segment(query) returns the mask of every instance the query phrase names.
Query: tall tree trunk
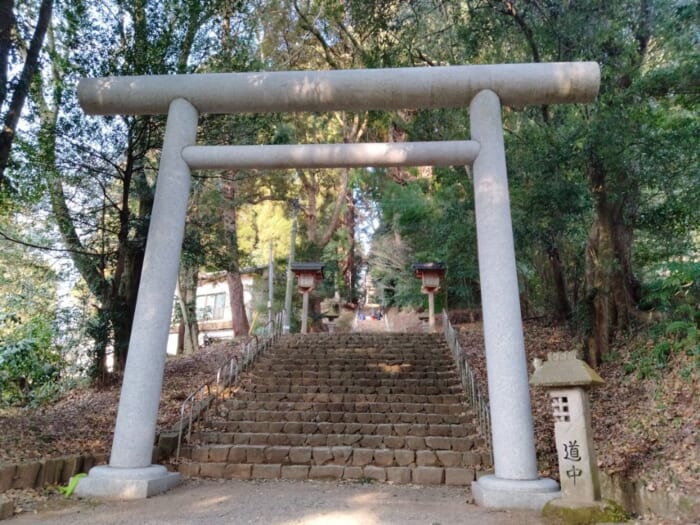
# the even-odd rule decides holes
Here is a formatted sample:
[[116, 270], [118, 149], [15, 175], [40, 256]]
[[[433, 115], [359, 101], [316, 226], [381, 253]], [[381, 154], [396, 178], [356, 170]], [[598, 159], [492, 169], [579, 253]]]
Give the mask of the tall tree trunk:
[[227, 281], [228, 285], [234, 335], [238, 336], [247, 334], [250, 328], [245, 308], [244, 295], [244, 289], [241, 278], [241, 273], [237, 270], [227, 272]]
[[348, 291], [348, 300], [353, 301], [356, 297], [357, 289], [357, 283], [355, 250], [356, 246], [355, 228], [356, 224], [355, 209], [355, 201], [351, 191], [349, 191], [347, 197], [347, 208], [345, 216], [345, 226], [347, 230], [348, 244], [345, 255], [345, 259], [342, 270], [343, 279]]
[[[15, 136], [17, 126], [33, 80], [38, 71], [39, 65], [39, 57], [52, 16], [53, 0], [42, 0], [39, 10], [37, 23], [28, 48], [25, 61], [18, 80], [14, 87], [7, 111], [4, 116], [0, 136], [0, 189], [5, 185], [5, 171], [8, 165], [12, 146]], [[20, 32], [16, 26], [16, 20], [13, 14], [13, 1], [0, 0], [0, 15], [4, 19], [0, 23], [0, 66], [2, 70], [0, 79], [3, 83], [2, 90], [6, 89], [8, 59], [11, 46], [12, 32]], [[5, 95], [0, 100], [0, 107], [5, 101]]]
[[198, 279], [198, 273], [197, 268], [189, 266], [184, 259], [181, 264], [178, 279], [178, 291], [180, 312], [182, 320], [182, 345], [178, 344], [178, 354], [190, 355], [198, 350], [198, 324], [196, 312], [196, 298]]
[[590, 230], [586, 250], [586, 294], [591, 320], [590, 334], [586, 350], [586, 361], [592, 366], [597, 366], [610, 351], [610, 346], [617, 332], [627, 328], [637, 303], [640, 298], [640, 285], [632, 271], [631, 257], [632, 237], [631, 228], [625, 225], [622, 212], [623, 206], [619, 202], [614, 205], [610, 202], [606, 187], [606, 174], [602, 165], [594, 160], [591, 164], [590, 171], [591, 181], [595, 192], [596, 208], [596, 218]]
[[225, 248], [227, 255], [226, 268], [232, 319], [232, 327], [235, 335], [247, 334], [250, 327], [245, 309], [243, 285], [241, 279], [239, 263], [239, 254], [237, 232], [237, 223], [235, 201], [235, 184], [232, 173], [229, 177], [224, 177], [222, 191], [224, 200], [223, 213], [223, 220], [225, 235]]
[[555, 291], [555, 312], [554, 317], [558, 320], [564, 320], [570, 318], [572, 311], [571, 304], [568, 297], [566, 281], [566, 277], [560, 254], [558, 248], [553, 245], [548, 248], [547, 252]]

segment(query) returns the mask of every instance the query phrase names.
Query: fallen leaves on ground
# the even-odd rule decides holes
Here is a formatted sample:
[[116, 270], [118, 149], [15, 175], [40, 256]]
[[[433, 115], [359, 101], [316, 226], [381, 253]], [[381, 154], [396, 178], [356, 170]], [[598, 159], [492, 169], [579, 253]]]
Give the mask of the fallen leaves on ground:
[[[110, 450], [120, 391], [120, 380], [111, 385], [98, 388], [83, 388], [71, 390], [66, 396], [54, 404], [37, 409], [15, 408], [0, 409], [0, 463], [12, 463], [79, 453], [104, 453]], [[238, 342], [225, 342], [207, 347], [192, 355], [167, 357], [158, 422], [158, 429], [172, 428], [179, 420], [182, 402], [195, 388], [211, 379], [219, 367], [235, 355]]]
[[[642, 479], [656, 490], [673, 490], [700, 498], [700, 401], [696, 374], [684, 379], [682, 371], [693, 370], [692, 356], [678, 355], [659, 379], [641, 379], [634, 373], [626, 373], [624, 367], [634, 342], [625, 347], [615, 348], [615, 358], [602, 364], [597, 371], [606, 382], [603, 386], [593, 389], [590, 394], [594, 443], [600, 468], [610, 474], [621, 474], [632, 479]], [[554, 427], [549, 396], [544, 388], [530, 388], [531, 394], [538, 460], [541, 475], [558, 478], [558, 466], [554, 441]], [[533, 372], [533, 359], [546, 360], [548, 352], [573, 350], [581, 347], [564, 325], [551, 325], [541, 321], [527, 321], [523, 324], [529, 375]], [[482, 325], [478, 323], [466, 323], [458, 325], [462, 345], [482, 391], [487, 397], [486, 367]]]

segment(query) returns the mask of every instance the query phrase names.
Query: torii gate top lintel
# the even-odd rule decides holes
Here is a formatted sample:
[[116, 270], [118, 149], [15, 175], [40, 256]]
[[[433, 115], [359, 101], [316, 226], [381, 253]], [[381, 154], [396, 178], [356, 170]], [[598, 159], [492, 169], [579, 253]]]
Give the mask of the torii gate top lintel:
[[535, 63], [317, 71], [293, 71], [140, 76], [81, 79], [78, 88], [79, 101], [87, 114], [167, 114], [171, 100], [182, 98], [188, 100], [201, 113], [283, 112], [344, 110], [351, 111], [426, 108], [466, 107], [478, 92], [488, 89], [494, 91], [504, 105], [521, 107], [526, 105], [591, 102], [597, 96], [600, 80], [600, 69], [596, 62], [562, 62], [558, 63]]

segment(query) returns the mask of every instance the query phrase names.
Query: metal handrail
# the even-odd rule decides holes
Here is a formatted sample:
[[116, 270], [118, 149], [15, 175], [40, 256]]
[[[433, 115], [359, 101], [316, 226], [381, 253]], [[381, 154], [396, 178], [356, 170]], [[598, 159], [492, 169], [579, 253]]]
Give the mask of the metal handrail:
[[[176, 457], [175, 462], [179, 460], [184, 432], [187, 428], [187, 442], [191, 440], [193, 423], [200, 418], [214, 403], [223, 399], [225, 394], [238, 379], [241, 373], [247, 369], [255, 360], [261, 352], [271, 347], [277, 340], [282, 333], [283, 317], [283, 312], [279, 312], [262, 327], [261, 334], [248, 337], [241, 345], [238, 353], [218, 368], [214, 377], [194, 390], [183, 402], [181, 406]], [[185, 428], [185, 420], [187, 420], [187, 425]]]
[[473, 370], [470, 366], [465, 353], [459, 341], [458, 333], [451, 324], [447, 312], [443, 310], [443, 326], [445, 337], [455, 360], [462, 385], [466, 393], [468, 402], [476, 413], [476, 419], [480, 432], [484, 437], [490, 453], [492, 452], [491, 420], [488, 402], [482, 393]]

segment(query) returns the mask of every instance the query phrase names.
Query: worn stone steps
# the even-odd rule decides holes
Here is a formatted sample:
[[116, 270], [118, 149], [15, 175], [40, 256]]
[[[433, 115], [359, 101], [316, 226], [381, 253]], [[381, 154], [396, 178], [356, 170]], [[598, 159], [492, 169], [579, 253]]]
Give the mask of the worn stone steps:
[[437, 368], [450, 369], [455, 365], [450, 361], [441, 362], [435, 359], [419, 357], [410, 358], [394, 357], [382, 357], [370, 359], [365, 358], [349, 359], [340, 357], [318, 358], [314, 357], [305, 359], [291, 358], [260, 359], [260, 367], [270, 367], [271, 370], [296, 368], [304, 370], [332, 370], [355, 371], [369, 371], [374, 370], [388, 374], [395, 374], [412, 369], [420, 371], [431, 371]]
[[246, 400], [235, 398], [225, 402], [231, 410], [272, 410], [326, 412], [364, 412], [385, 414], [390, 413], [404, 413], [402, 412], [433, 414], [459, 414], [465, 410], [463, 405], [456, 403], [447, 403], [435, 404], [426, 402], [422, 403], [382, 402], [324, 402], [282, 401], [268, 401]]
[[211, 444], [258, 445], [300, 447], [307, 446], [313, 447], [330, 446], [347, 446], [369, 448], [379, 448], [422, 450], [448, 450], [464, 452], [471, 450], [476, 446], [473, 438], [467, 437], [437, 436], [400, 436], [388, 434], [355, 434], [315, 433], [311, 434], [301, 433], [254, 433], [232, 432], [200, 432], [194, 439], [199, 438], [203, 443]]
[[447, 363], [451, 356], [442, 349], [432, 349], [409, 347], [398, 349], [374, 347], [352, 349], [336, 348], [329, 349], [321, 348], [309, 348], [290, 350], [281, 350], [279, 357], [285, 359], [332, 359], [341, 358], [348, 361], [365, 360], [380, 360], [393, 359], [397, 360], [428, 359], [433, 359], [442, 363]]
[[369, 479], [402, 483], [469, 485], [490, 457], [482, 451], [485, 440], [477, 435], [453, 361], [442, 337], [435, 334], [312, 334], [304, 336], [285, 336], [245, 374], [231, 398], [219, 404], [204, 429], [194, 432], [189, 446], [185, 448], [180, 471], [187, 476], [257, 479], [277, 478], [312, 479]]
[[460, 395], [463, 391], [462, 387], [457, 385], [451, 386], [428, 386], [411, 384], [405, 385], [400, 383], [373, 385], [369, 384], [361, 385], [342, 384], [328, 385], [295, 385], [289, 382], [285, 384], [276, 384], [271, 381], [263, 384], [259, 383], [243, 383], [240, 388], [247, 392], [292, 394], [313, 394], [322, 393], [334, 395], [353, 394], [401, 394], [408, 392], [418, 395]]
[[[284, 433], [313, 435], [314, 434], [360, 434], [390, 436], [435, 436], [464, 437], [475, 436], [476, 430], [472, 424], [464, 423], [460, 424], [420, 423], [372, 423], [342, 422], [344, 413], [327, 413], [328, 417], [337, 414], [338, 421], [331, 422], [329, 417], [324, 421], [281, 421], [276, 419], [268, 421], [240, 420], [235, 421], [217, 420], [210, 422], [209, 429], [201, 432], [203, 434], [210, 432], [237, 433], [267, 433], [271, 434]], [[206, 442], [208, 437], [199, 438]], [[217, 442], [214, 438], [210, 442]]]
[[483, 465], [483, 455], [477, 451], [423, 450], [374, 448], [366, 448], [347, 446], [277, 446], [255, 445], [209, 445], [191, 449], [189, 464], [199, 465], [199, 472], [182, 472], [191, 475], [214, 476], [210, 467], [203, 467], [208, 464], [220, 465], [216, 470], [231, 464], [245, 464], [258, 465], [262, 464], [285, 465], [321, 466], [330, 465], [345, 467], [361, 467], [374, 466], [384, 468], [400, 467], [413, 468], [422, 467], [467, 469], [473, 471]]
[[338, 403], [359, 405], [364, 404], [390, 403], [395, 404], [420, 404], [443, 405], [447, 404], [458, 405], [466, 400], [464, 395], [450, 394], [435, 394], [431, 395], [423, 394], [404, 393], [405, 389], [398, 393], [390, 393], [388, 387], [386, 393], [295, 393], [273, 392], [259, 392], [241, 391], [236, 394], [236, 401], [278, 402], [299, 403]]
[[289, 377], [279, 377], [267, 375], [262, 376], [251, 373], [246, 379], [241, 382], [242, 385], [293, 387], [292, 392], [296, 389], [305, 389], [310, 387], [321, 388], [331, 388], [335, 391], [341, 391], [350, 387], [355, 388], [364, 388], [393, 387], [400, 386], [412, 389], [434, 387], [462, 392], [461, 384], [456, 378], [451, 381], [446, 378], [441, 380], [424, 378], [390, 377], [382, 377], [374, 378], [362, 377], [348, 378], [344, 377], [334, 378], [304, 377], [297, 377], [293, 379]]
[[349, 465], [320, 465], [225, 463], [208, 463], [192, 462], [180, 465], [180, 472], [185, 476], [224, 479], [287, 479], [342, 480], [390, 482], [396, 484], [406, 484], [468, 486], [477, 476], [474, 468], [449, 468], [422, 466], [418, 467], [382, 467], [374, 465], [359, 466]]
[[223, 406], [219, 410], [219, 416], [230, 422], [254, 421], [261, 422], [284, 422], [293, 421], [308, 422], [357, 423], [364, 424], [373, 423], [377, 424], [384, 423], [425, 424], [465, 424], [471, 420], [471, 414], [467, 412], [456, 414], [436, 414], [403, 412], [379, 413], [362, 412], [358, 413], [339, 410], [333, 411], [325, 410], [321, 411], [238, 409], [227, 409]]
[[[392, 373], [378, 372], [374, 370], [356, 370], [352, 371], [334, 370], [310, 370], [280, 369], [270, 370], [268, 369], [264, 371], [268, 377], [273, 377], [281, 379], [290, 379], [294, 381], [298, 379], [316, 379], [320, 381], [329, 380], [339, 380], [352, 381], [361, 379], [376, 380], [387, 380], [406, 379], [421, 380], [425, 379], [435, 381], [439, 381], [444, 379], [450, 382], [454, 381], [456, 372], [452, 370], [446, 371], [438, 371], [426, 370], [418, 371], [413, 369], [403, 371], [400, 373]], [[261, 368], [258, 370], [265, 370]]]

